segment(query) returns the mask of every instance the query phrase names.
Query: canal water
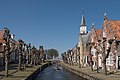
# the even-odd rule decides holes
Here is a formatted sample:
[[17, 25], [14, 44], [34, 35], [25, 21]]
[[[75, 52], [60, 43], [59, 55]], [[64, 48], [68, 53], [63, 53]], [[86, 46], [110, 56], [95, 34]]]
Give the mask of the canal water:
[[61, 66], [60, 70], [53, 69], [55, 68], [51, 65], [52, 66], [49, 66], [43, 70], [36, 76], [35, 80], [87, 80], [85, 79], [84, 79], [81, 77], [77, 75], [76, 75], [73, 73], [69, 71], [62, 67]]

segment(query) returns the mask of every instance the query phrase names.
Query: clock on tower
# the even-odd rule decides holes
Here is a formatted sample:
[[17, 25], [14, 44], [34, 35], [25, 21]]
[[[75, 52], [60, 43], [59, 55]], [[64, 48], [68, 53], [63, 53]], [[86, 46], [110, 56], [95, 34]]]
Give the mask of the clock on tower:
[[80, 34], [86, 34], [87, 33], [86, 29], [86, 25], [84, 16], [82, 14], [82, 18], [80, 28]]

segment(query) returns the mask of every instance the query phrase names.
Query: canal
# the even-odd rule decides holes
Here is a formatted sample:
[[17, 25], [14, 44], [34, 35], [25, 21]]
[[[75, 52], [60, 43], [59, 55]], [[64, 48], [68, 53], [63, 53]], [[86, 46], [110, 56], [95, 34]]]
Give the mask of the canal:
[[60, 70], [55, 70], [53, 66], [51, 66], [53, 65], [49, 66], [43, 70], [36, 76], [35, 80], [87, 80], [85, 79], [84, 79], [81, 77], [77, 75], [76, 75], [73, 73], [69, 71], [62, 67], [61, 66]]

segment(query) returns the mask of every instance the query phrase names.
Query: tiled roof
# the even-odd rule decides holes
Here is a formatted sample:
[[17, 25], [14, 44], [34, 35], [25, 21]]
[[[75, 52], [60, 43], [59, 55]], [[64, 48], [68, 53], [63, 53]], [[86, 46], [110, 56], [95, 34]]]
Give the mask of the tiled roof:
[[92, 31], [88, 31], [88, 33], [84, 35], [80, 35], [82, 36], [82, 43], [84, 44], [88, 44], [89, 43], [89, 39], [91, 32]]
[[100, 40], [101, 34], [101, 30], [96, 30], [96, 35], [99, 40]]
[[100, 36], [101, 32], [101, 30], [96, 30], [96, 35], [99, 36]]
[[120, 40], [120, 20], [111, 20], [107, 21], [110, 23], [110, 29], [113, 30], [115, 36], [117, 40]]

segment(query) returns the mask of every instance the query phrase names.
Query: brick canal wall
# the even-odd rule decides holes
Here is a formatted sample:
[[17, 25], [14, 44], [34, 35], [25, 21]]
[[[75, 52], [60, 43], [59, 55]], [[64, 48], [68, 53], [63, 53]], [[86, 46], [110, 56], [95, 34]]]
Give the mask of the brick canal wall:
[[84, 78], [88, 80], [102, 80], [97, 78], [98, 77], [91, 76], [83, 72], [77, 70], [64, 65], [65, 64], [61, 64], [61, 66], [70, 71]]
[[41, 71], [45, 68], [50, 65], [50, 63], [46, 63], [48, 64], [45, 64], [38, 68], [38, 69], [25, 79], [23, 80], [34, 80], [35, 78], [39, 73]]

